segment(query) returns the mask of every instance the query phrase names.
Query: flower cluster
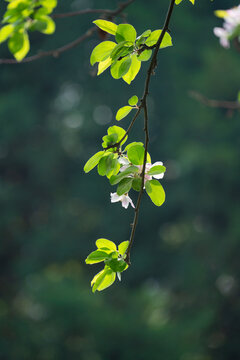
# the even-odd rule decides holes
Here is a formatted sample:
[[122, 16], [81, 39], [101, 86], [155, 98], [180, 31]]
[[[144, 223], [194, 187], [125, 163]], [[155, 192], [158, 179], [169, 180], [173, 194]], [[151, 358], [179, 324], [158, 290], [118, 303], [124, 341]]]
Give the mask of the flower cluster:
[[216, 11], [216, 15], [219, 17], [224, 19], [224, 21], [223, 28], [217, 27], [214, 28], [214, 34], [218, 37], [220, 38], [220, 43], [223, 47], [228, 48], [230, 47], [230, 43], [229, 41], [236, 37], [238, 37], [239, 39], [240, 33], [240, 5], [238, 6], [228, 10], [220, 10]]
[[[145, 169], [144, 182], [144, 190], [146, 182], [152, 180], [153, 178], [157, 179], [161, 179], [164, 177], [164, 173], [165, 169], [162, 162], [158, 161], [153, 164], [149, 163], [146, 163]], [[122, 173], [126, 170], [128, 174], [126, 178], [131, 179], [135, 179], [135, 180], [139, 179], [141, 183], [141, 181], [143, 168], [143, 165], [137, 165], [135, 166], [138, 170], [131, 173], [129, 171], [133, 165], [134, 164], [130, 163], [127, 157], [123, 157], [121, 156], [118, 160], [121, 166], [120, 170], [120, 173]], [[118, 195], [116, 191], [115, 193], [110, 193], [111, 201], [112, 203], [117, 202], [121, 202], [123, 207], [127, 209], [129, 205], [130, 204], [134, 209], [135, 207], [132, 200], [129, 196], [128, 193], [122, 194], [124, 195]], [[157, 169], [157, 174], [156, 171], [154, 173], [154, 169]], [[151, 169], [153, 169], [153, 172], [151, 172]]]

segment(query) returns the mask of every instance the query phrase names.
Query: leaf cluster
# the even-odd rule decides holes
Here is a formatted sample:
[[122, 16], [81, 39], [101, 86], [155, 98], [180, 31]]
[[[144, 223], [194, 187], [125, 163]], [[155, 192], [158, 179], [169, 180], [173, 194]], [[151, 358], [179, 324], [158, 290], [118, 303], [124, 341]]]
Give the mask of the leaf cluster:
[[[110, 67], [110, 73], [114, 79], [118, 79], [122, 78], [126, 83], [130, 84], [134, 79], [140, 70], [142, 61], [147, 61], [151, 58], [152, 50], [156, 45], [162, 30], [154, 30], [156, 31], [147, 30], [139, 36], [137, 36], [137, 32], [133, 26], [129, 24], [121, 24], [117, 25], [109, 21], [98, 19], [93, 22], [102, 30], [110, 34], [115, 36], [115, 41], [106, 41], [99, 43], [93, 50], [90, 59], [91, 66], [98, 62], [98, 76], [100, 74]], [[160, 47], [164, 48], [172, 45], [172, 40], [169, 33], [165, 33], [163, 40]]]
[[102, 262], [105, 264], [104, 269], [95, 275], [91, 282], [92, 290], [93, 292], [97, 291], [101, 291], [112, 285], [116, 278], [116, 274], [121, 282], [121, 273], [127, 269], [128, 267], [127, 263], [125, 262], [126, 254], [125, 254], [129, 244], [129, 241], [124, 241], [117, 247], [114, 242], [103, 238], [101, 238], [96, 241], [97, 250], [96, 250], [89, 254], [85, 261], [87, 265], [88, 264], [94, 264]]
[[8, 5], [2, 21], [3, 26], [0, 30], [0, 44], [7, 40], [9, 50], [13, 55], [17, 61], [21, 61], [26, 56], [30, 49], [30, 45], [28, 33], [30, 31], [38, 31], [44, 34], [52, 34], [55, 30], [55, 23], [49, 15], [57, 5], [57, 0], [39, 0], [35, 1], [29, 0], [5, 0], [9, 3]]

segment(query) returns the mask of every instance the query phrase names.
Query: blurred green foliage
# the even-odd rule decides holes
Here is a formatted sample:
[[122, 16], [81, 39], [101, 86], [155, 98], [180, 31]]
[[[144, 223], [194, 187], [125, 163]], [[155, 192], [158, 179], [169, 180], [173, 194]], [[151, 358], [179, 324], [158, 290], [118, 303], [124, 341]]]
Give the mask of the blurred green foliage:
[[[188, 360], [237, 360], [240, 356], [239, 340], [240, 322], [239, 277], [240, 200], [239, 183], [240, 168], [239, 163], [240, 128], [239, 113], [227, 113], [223, 110], [206, 108], [189, 97], [188, 90], [196, 90], [211, 98], [234, 100], [239, 89], [239, 54], [233, 48], [228, 51], [221, 48], [212, 32], [213, 27], [221, 23], [213, 14], [213, 10], [226, 7], [226, 0], [217, 2], [199, 1], [194, 7], [187, 1], [175, 8], [171, 29], [174, 46], [160, 53], [156, 75], [152, 81], [150, 99], [150, 128], [152, 161], [161, 160], [168, 167], [163, 183], [167, 197], [165, 205], [159, 209], [144, 199], [132, 255], [132, 265], [121, 283], [102, 293], [92, 295], [89, 283], [97, 269], [87, 269], [84, 260], [99, 236], [105, 236], [119, 243], [128, 239], [132, 212], [107, 201], [111, 187], [93, 172], [84, 176], [83, 167], [89, 156], [99, 150], [102, 135], [110, 124], [115, 124], [114, 115], [119, 107], [119, 98], [123, 105], [133, 93], [141, 97], [145, 68], [130, 90], [127, 84], [114, 82], [107, 73], [97, 80], [89, 62], [89, 55], [100, 39], [92, 39], [58, 58], [47, 58], [27, 64], [1, 65], [0, 130], [1, 271], [0, 278], [0, 358], [12, 360], [60, 360], [64, 359], [113, 360], [147, 359]], [[31, 51], [32, 55], [41, 49], [51, 49], [70, 41], [86, 30], [95, 16], [87, 16], [58, 20], [55, 34], [49, 38], [33, 33]], [[146, 27], [159, 28], [163, 22], [168, 1], [156, 2], [150, 7], [146, 1], [140, 0], [127, 9], [129, 22], [141, 33]], [[109, 1], [76, 1], [68, 2], [61, 0], [58, 12], [87, 7], [110, 7]], [[134, 127], [134, 140], [142, 141], [142, 128]], [[8, 57], [8, 49], [2, 45], [1, 57]], [[122, 120], [123, 128], [129, 122], [127, 118]]]

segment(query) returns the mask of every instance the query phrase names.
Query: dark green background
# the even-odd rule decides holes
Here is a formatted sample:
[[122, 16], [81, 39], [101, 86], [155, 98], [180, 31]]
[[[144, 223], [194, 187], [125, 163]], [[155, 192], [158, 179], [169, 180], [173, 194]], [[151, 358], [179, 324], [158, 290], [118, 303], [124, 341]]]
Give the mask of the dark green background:
[[[105, 178], [97, 176], [96, 170], [84, 175], [83, 166], [87, 159], [101, 148], [101, 139], [109, 126], [115, 124], [115, 112], [133, 95], [142, 96], [146, 65], [131, 86], [111, 78], [108, 71], [97, 78], [89, 63], [90, 50], [101, 40], [96, 36], [57, 58], [46, 58], [28, 64], [0, 65], [0, 199], [1, 205], [0, 292], [0, 359], [19, 360], [160, 360], [236, 360], [240, 358], [239, 242], [240, 236], [239, 178], [240, 114], [205, 107], [189, 96], [189, 90], [196, 90], [211, 98], [235, 100], [239, 89], [239, 65], [240, 55], [232, 46], [230, 50], [222, 49], [213, 33], [213, 27], [223, 23], [213, 15], [213, 10], [238, 5], [236, 1], [208, 1], [196, 0], [196, 7], [186, 0], [174, 10], [170, 28], [174, 46], [160, 51], [156, 74], [151, 81], [149, 102], [150, 112], [150, 151], [153, 162], [162, 160], [168, 169], [162, 183], [166, 191], [166, 203], [160, 208], [155, 207], [145, 195], [132, 254], [132, 267], [123, 274], [123, 280], [101, 293], [91, 294], [90, 281], [101, 266], [85, 266], [84, 260], [90, 251], [94, 250], [96, 238], [105, 237], [117, 243], [128, 239], [133, 215], [132, 209], [125, 210], [118, 204], [111, 204], [109, 194], [113, 189]], [[56, 33], [51, 37], [33, 33], [31, 53], [60, 46], [76, 38], [90, 27], [95, 15], [87, 15], [58, 21]], [[153, 30], [163, 26], [168, 1], [154, 1], [136, 0], [126, 11], [128, 21], [135, 26], [139, 34], [149, 28]], [[61, 1], [55, 12], [91, 7], [100, 8], [116, 8], [117, 1]], [[139, 118], [130, 137], [132, 141], [143, 141], [143, 119]], [[2, 44], [0, 58], [10, 57], [6, 46]], [[126, 128], [130, 120], [129, 116], [119, 124]]]

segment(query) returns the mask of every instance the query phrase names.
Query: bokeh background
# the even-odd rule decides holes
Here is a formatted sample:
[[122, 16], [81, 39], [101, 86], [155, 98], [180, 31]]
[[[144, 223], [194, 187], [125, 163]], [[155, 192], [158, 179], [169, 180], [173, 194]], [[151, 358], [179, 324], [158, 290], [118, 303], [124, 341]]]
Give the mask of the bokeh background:
[[[57, 58], [48, 57], [28, 64], [1, 65], [0, 78], [0, 197], [1, 204], [0, 291], [0, 360], [6, 360], [160, 360], [236, 360], [240, 358], [239, 242], [240, 238], [239, 176], [240, 125], [239, 112], [233, 113], [206, 107], [189, 96], [189, 90], [198, 91], [210, 98], [235, 100], [239, 89], [240, 67], [240, 55], [232, 46], [230, 50], [222, 49], [213, 33], [213, 26], [221, 26], [222, 21], [214, 16], [214, 10], [238, 5], [237, 1], [196, 1], [194, 8], [188, 0], [176, 7], [171, 23], [171, 30], [174, 46], [160, 52], [156, 75], [152, 79], [149, 101], [150, 109], [150, 150], [153, 161], [163, 161], [168, 170], [162, 182], [167, 194], [166, 203], [158, 209], [144, 196], [132, 257], [132, 267], [123, 274], [123, 280], [101, 293], [91, 294], [90, 280], [102, 266], [85, 266], [84, 259], [95, 247], [95, 240], [102, 236], [118, 243], [128, 239], [133, 215], [132, 209], [125, 210], [119, 204], [111, 204], [109, 193], [113, 190], [106, 180], [98, 176], [96, 170], [84, 175], [83, 168], [85, 161], [100, 148], [102, 137], [110, 125], [115, 124], [114, 115], [133, 93], [141, 97], [146, 65], [131, 87], [123, 82], [112, 79], [107, 71], [97, 79], [95, 70], [89, 66], [89, 57], [92, 49], [101, 40], [96, 36]], [[57, 32], [51, 37], [33, 33], [31, 53], [60, 46], [76, 38], [90, 27], [97, 15], [85, 15], [57, 21]], [[125, 11], [128, 21], [135, 26], [139, 34], [149, 28], [153, 30], [162, 26], [169, 1], [137, 0]], [[98, 8], [116, 8], [117, 1], [78, 0], [60, 1], [56, 13], [89, 7]], [[134, 128], [129, 140], [143, 140], [141, 118]], [[1, 58], [11, 57], [6, 46], [1, 46]], [[129, 116], [119, 126], [127, 127]]]

